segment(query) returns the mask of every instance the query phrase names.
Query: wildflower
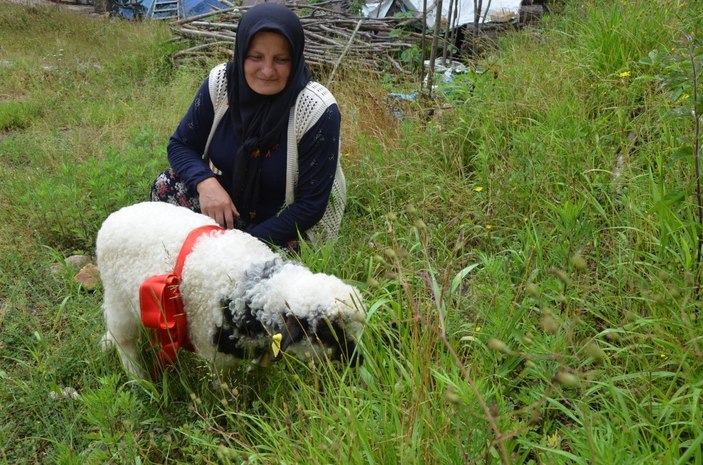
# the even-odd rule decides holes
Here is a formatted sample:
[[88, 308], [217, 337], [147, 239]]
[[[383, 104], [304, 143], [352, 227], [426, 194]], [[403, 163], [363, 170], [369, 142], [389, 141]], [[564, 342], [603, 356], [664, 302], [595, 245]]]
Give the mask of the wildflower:
[[662, 353], [661, 355], [660, 353], [660, 358], [662, 359], [666, 359], [667, 357], [667, 355]]
[[520, 121], [517, 119], [518, 118], [514, 119], [510, 122], [512, 122], [512, 124], [516, 124]]
[[560, 440], [559, 432], [555, 431], [553, 435], [547, 437], [547, 446], [554, 449], [558, 447], [561, 441]]
[[490, 231], [491, 229], [492, 231], [493, 227], [491, 224], [487, 224], [486, 223], [485, 228]]
[[480, 332], [482, 328], [482, 327], [477, 325], [475, 328], [476, 333], [477, 332]]
[[631, 76], [631, 72], [627, 71], [622, 71], [624, 72], [619, 73], [619, 77], [622, 78], [630, 77]]
[[686, 100], [690, 98], [690, 95], [683, 93], [674, 103], [674, 105], [679, 106]]
[[477, 192], [481, 192], [483, 191], [483, 187], [479, 186], [474, 189]]

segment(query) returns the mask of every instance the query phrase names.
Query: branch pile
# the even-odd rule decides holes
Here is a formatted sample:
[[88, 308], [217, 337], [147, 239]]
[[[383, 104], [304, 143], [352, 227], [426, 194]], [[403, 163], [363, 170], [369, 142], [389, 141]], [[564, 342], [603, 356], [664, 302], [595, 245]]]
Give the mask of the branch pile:
[[[389, 63], [393, 64], [399, 71], [403, 71], [402, 66], [393, 58], [413, 44], [419, 43], [419, 34], [406, 31], [399, 35], [398, 31], [417, 21], [415, 18], [369, 18], [350, 15], [317, 5], [287, 5], [299, 15], [304, 30], [306, 39], [305, 57], [309, 65], [330, 65], [337, 67], [343, 60], [348, 64], [370, 67], [378, 69]], [[174, 27], [174, 34], [189, 42], [190, 47], [174, 54], [174, 61], [181, 63], [187, 61], [200, 60], [208, 56], [228, 54], [231, 58], [239, 20], [248, 7], [232, 7], [225, 10], [212, 12], [180, 20]]]

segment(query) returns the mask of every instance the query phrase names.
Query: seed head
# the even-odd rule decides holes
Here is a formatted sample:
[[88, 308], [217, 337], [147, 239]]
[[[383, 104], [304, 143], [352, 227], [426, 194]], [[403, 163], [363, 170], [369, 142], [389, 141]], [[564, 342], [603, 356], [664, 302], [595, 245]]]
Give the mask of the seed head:
[[554, 376], [554, 380], [563, 386], [571, 388], [575, 388], [580, 386], [580, 378], [575, 374], [564, 371], [560, 371]]
[[586, 269], [587, 263], [585, 259], [581, 254], [577, 253], [571, 258], [571, 262], [574, 268], [578, 271], [582, 271]]
[[525, 292], [529, 295], [534, 298], [538, 298], [540, 295], [540, 291], [539, 287], [535, 284], [533, 283], [529, 283], [525, 288]]
[[445, 393], [445, 397], [448, 402], [456, 404], [461, 402], [461, 399], [459, 395], [458, 395], [453, 387], [449, 386], [446, 390]]
[[505, 353], [510, 353], [510, 350], [506, 344], [502, 341], [498, 339], [494, 338], [490, 338], [487, 342], [487, 347], [491, 350], [498, 352]]
[[569, 284], [570, 281], [568, 276], [566, 272], [565, 271], [560, 269], [555, 268], [551, 270], [557, 278], [565, 284]]
[[546, 315], [541, 318], [540, 323], [544, 331], [548, 333], [553, 334], [557, 332], [558, 328], [558, 323], [554, 318], [549, 315]]
[[606, 355], [604, 351], [603, 351], [595, 341], [592, 341], [587, 344], [585, 348], [585, 353], [596, 361], [600, 362], [606, 359]]

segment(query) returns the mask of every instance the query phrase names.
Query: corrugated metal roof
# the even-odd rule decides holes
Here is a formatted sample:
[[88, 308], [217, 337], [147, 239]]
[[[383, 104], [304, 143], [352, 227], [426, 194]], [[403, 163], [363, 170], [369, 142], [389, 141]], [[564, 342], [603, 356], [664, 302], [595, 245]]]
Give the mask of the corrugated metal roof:
[[[502, 22], [518, 18], [521, 4], [521, 0], [483, 0], [484, 9], [488, 5], [488, 11], [484, 11], [482, 21], [485, 17], [485, 22]], [[385, 17], [394, 5], [401, 11], [415, 11], [420, 15], [423, 9], [423, 0], [384, 0], [380, 2], [369, 2], [363, 8], [363, 14], [368, 17]], [[452, 22], [454, 27], [460, 26], [474, 22], [474, 0], [459, 0], [456, 20]], [[427, 23], [430, 28], [435, 25], [435, 14], [437, 2], [433, 0], [427, 0]], [[442, 0], [442, 15], [445, 20], [449, 14], [450, 0]], [[456, 17], [454, 12], [451, 17]]]

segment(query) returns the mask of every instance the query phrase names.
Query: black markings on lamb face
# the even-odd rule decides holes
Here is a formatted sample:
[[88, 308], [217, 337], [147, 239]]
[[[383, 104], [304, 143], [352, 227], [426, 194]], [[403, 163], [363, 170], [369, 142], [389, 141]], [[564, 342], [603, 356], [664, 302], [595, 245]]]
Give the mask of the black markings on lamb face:
[[265, 328], [253, 315], [248, 305], [243, 316], [236, 321], [234, 321], [233, 313], [230, 308], [231, 301], [225, 301], [222, 306], [223, 318], [223, 323], [221, 327], [216, 327], [213, 339], [213, 343], [217, 348], [218, 352], [228, 354], [242, 359], [248, 356], [256, 357], [261, 355], [267, 351], [266, 346], [252, 349], [247, 349], [241, 346], [242, 339], [253, 339], [260, 338], [266, 334]]
[[323, 321], [318, 324], [317, 330], [315, 334], [320, 343], [326, 348], [330, 350], [328, 356], [330, 360], [338, 360], [343, 362], [347, 362], [351, 364], [356, 364], [361, 362], [361, 357], [356, 351], [356, 345], [355, 341], [347, 336], [345, 330], [336, 322], [332, 323]]
[[[305, 338], [309, 338], [311, 343], [319, 345], [325, 348], [328, 360], [347, 362], [351, 364], [360, 364], [362, 360], [360, 355], [356, 351], [356, 345], [355, 341], [347, 336], [345, 331], [341, 325], [336, 322], [332, 323], [327, 320], [320, 321], [317, 325], [316, 331], [312, 333], [309, 322], [305, 319], [299, 319], [292, 315], [290, 315], [285, 319], [286, 327], [283, 333], [283, 339], [281, 343], [281, 350], [284, 351], [293, 344], [300, 342]], [[275, 359], [280, 359], [281, 355]]]

